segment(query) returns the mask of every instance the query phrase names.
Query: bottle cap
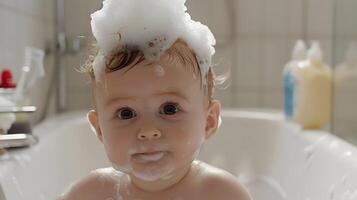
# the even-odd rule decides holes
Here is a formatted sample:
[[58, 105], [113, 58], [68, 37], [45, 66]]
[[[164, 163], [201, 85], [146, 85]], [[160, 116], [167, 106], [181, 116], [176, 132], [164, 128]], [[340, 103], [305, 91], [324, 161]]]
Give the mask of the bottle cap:
[[318, 61], [322, 61], [322, 56], [323, 58], [322, 51], [320, 45], [318, 41], [312, 41], [312, 44], [309, 50], [308, 51], [308, 59], [311, 60]]
[[12, 73], [9, 69], [4, 69], [1, 73], [0, 89], [1, 88], [15, 88], [16, 86], [16, 85], [14, 82], [13, 84]]
[[292, 52], [292, 56], [293, 60], [304, 60], [306, 57], [306, 46], [304, 41], [302, 40], [297, 40], [295, 44], [294, 48]]

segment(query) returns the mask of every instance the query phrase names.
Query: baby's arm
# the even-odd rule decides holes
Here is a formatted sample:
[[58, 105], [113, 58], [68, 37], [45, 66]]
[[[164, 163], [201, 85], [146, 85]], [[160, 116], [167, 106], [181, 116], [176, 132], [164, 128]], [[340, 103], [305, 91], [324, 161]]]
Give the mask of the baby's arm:
[[203, 183], [204, 185], [204, 194], [208, 194], [207, 195], [204, 199], [209, 200], [215, 200], [219, 199], [230, 200], [252, 200], [252, 198], [245, 187], [241, 184], [240, 184], [236, 178], [236, 177], [229, 173], [224, 171], [214, 173], [206, 177]]

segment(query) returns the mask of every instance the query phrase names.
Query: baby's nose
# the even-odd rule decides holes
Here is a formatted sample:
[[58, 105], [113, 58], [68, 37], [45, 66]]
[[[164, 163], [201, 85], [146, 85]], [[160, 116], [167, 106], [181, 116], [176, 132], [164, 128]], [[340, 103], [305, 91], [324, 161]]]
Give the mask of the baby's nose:
[[140, 131], [138, 135], [137, 136], [139, 140], [143, 140], [158, 139], [160, 138], [162, 134], [161, 133], [159, 130], [150, 130], [148, 131]]

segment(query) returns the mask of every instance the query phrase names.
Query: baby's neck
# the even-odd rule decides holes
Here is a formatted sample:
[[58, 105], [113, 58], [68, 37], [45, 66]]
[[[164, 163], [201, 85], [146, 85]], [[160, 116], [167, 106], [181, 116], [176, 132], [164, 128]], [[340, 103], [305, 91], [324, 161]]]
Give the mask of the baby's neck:
[[179, 170], [174, 174], [168, 178], [166, 179], [162, 179], [155, 181], [149, 181], [151, 182], [140, 180], [133, 176], [130, 176], [131, 181], [135, 187], [136, 186], [139, 189], [148, 192], [155, 192], [167, 190], [177, 184], [184, 181], [189, 174], [191, 170], [191, 165], [193, 164], [191, 164], [187, 166], [186, 167]]

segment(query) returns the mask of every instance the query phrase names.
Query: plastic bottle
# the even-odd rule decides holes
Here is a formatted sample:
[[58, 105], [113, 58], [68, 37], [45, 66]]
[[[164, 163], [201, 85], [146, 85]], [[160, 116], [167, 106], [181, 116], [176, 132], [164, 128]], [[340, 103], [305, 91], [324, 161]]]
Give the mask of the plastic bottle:
[[291, 57], [293, 59], [287, 63], [283, 71], [284, 96], [284, 112], [285, 116], [287, 119], [291, 119], [294, 113], [295, 103], [295, 90], [297, 82], [296, 81], [296, 77], [295, 73], [298, 67], [298, 63], [306, 59], [306, 46], [303, 40], [298, 40], [295, 44]]
[[43, 65], [44, 57], [45, 54], [43, 50], [31, 47], [26, 47], [25, 52], [25, 61], [22, 70], [20, 78], [14, 94], [14, 102], [17, 104], [21, 104], [26, 101], [27, 96], [26, 98], [25, 92], [27, 92], [29, 88], [33, 85], [36, 80], [42, 77], [44, 77], [45, 74]]
[[336, 126], [335, 129], [336, 134], [350, 141], [356, 140], [357, 138], [354, 133], [357, 131], [354, 121], [357, 117], [356, 109], [354, 109], [354, 103], [352, 102], [357, 102], [357, 42], [353, 43], [350, 43], [347, 51], [345, 55], [345, 60], [340, 64], [336, 67], [335, 74], [335, 86], [334, 95], [335, 105], [334, 117], [340, 126]]
[[[351, 86], [352, 87], [356, 88], [357, 86], [357, 43], [350, 43], [349, 47], [346, 53], [344, 62], [341, 63], [341, 64], [336, 67], [335, 79], [336, 83], [336, 89], [347, 87]], [[356, 90], [352, 90], [351, 92], [356, 92]]]
[[306, 129], [320, 129], [330, 121], [331, 117], [332, 89], [332, 71], [322, 60], [322, 52], [319, 43], [313, 40], [311, 48], [308, 51], [307, 60], [300, 63], [296, 71], [296, 76], [298, 84], [296, 88], [296, 105], [293, 120], [301, 124]]

